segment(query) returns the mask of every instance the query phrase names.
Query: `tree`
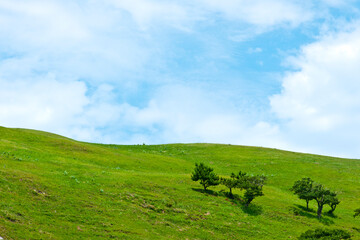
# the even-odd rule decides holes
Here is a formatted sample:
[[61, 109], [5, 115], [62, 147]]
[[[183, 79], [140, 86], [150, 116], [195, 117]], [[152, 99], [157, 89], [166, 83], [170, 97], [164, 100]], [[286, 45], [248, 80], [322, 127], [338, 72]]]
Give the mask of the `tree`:
[[309, 208], [309, 202], [314, 198], [312, 194], [313, 180], [312, 180], [309, 178], [302, 178], [302, 179], [295, 182], [291, 189], [299, 198], [300, 199], [302, 199], [306, 201], [306, 206], [308, 210]]
[[360, 216], [360, 208], [358, 210], [357, 208], [354, 212], [356, 213], [354, 213], [354, 217]]
[[317, 213], [318, 217], [321, 218], [322, 211], [325, 204], [328, 204], [331, 208], [330, 213], [333, 213], [340, 202], [337, 197], [336, 193], [326, 189], [324, 187], [322, 184], [314, 184], [314, 181], [309, 178], [302, 178], [302, 179], [295, 182], [291, 189], [300, 199], [302, 199], [306, 200], [307, 205], [307, 209], [308, 209], [308, 205], [311, 200], [316, 200], [318, 206]]
[[194, 181], [199, 181], [200, 179], [200, 183], [204, 188], [205, 191], [208, 188], [206, 187], [218, 185], [220, 183], [218, 175], [217, 175], [213, 172], [213, 168], [207, 166], [202, 163], [198, 164], [199, 163], [195, 163], [195, 168], [193, 173], [192, 174], [191, 179]]
[[312, 194], [317, 203], [318, 207], [317, 214], [319, 219], [321, 216], [323, 208], [324, 205], [327, 204], [331, 205], [333, 203], [338, 202], [335, 204], [335, 208], [333, 207], [335, 211], [336, 206], [339, 202], [336, 197], [336, 193], [330, 191], [330, 190], [323, 188], [325, 187], [321, 184], [316, 184], [314, 187], [313, 185]]
[[245, 202], [245, 206], [248, 206], [255, 198], [259, 196], [263, 196], [262, 188], [267, 177], [263, 176], [249, 176], [245, 173], [240, 171], [236, 176], [233, 172], [230, 177], [231, 178], [222, 178], [221, 181], [222, 184], [229, 188], [229, 193], [231, 197], [232, 195], [232, 189], [234, 188], [238, 188], [242, 190], [245, 190], [244, 196]]
[[221, 184], [229, 188], [229, 195], [232, 197], [233, 196], [232, 191], [232, 189], [237, 187], [238, 185], [238, 181], [237, 179], [232, 177], [234, 175], [232, 174], [231, 178], [221, 178], [220, 180]]
[[331, 207], [331, 211], [330, 209], [329, 213], [333, 213], [335, 210], [337, 206], [340, 202], [337, 197], [336, 194], [337, 193], [331, 192], [330, 191], [330, 195], [327, 198], [327, 204]]
[[244, 195], [245, 201], [245, 205], [246, 207], [256, 198], [254, 197], [262, 196], [264, 195], [262, 191], [262, 188], [266, 180], [266, 176], [262, 176], [258, 175], [260, 176], [248, 176], [243, 178], [243, 182], [241, 184], [241, 188], [245, 189], [246, 190]]
[[238, 175], [233, 174], [235, 173], [231, 173], [230, 178], [221, 178], [221, 184], [229, 188], [229, 194], [231, 197], [233, 196], [232, 191], [233, 188], [241, 188], [242, 177], [243, 179], [246, 175], [247, 174], [240, 171], [238, 174]]
[[247, 188], [244, 194], [245, 201], [245, 205], [246, 207], [256, 198], [254, 197], [262, 196], [264, 195], [262, 191], [262, 187], [256, 186], [252, 186], [248, 188]]

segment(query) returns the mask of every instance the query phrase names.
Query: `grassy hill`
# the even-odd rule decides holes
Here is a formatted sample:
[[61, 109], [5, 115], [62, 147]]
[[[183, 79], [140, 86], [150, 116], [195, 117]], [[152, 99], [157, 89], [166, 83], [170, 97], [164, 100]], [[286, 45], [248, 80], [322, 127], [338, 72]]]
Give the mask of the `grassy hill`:
[[[352, 217], [354, 209], [360, 207], [360, 161], [297, 153], [265, 148], [210, 144], [179, 144], [148, 146], [143, 145], [127, 146], [94, 144], [79, 142], [53, 134], [32, 130], [0, 128], [0, 236], [6, 239], [144, 239], [295, 239], [304, 231], [318, 227], [335, 227], [350, 231], [354, 239], [360, 239], [360, 220]], [[196, 162], [203, 162], [213, 167], [220, 176], [227, 176], [232, 172], [244, 171], [253, 174], [264, 174], [269, 178], [264, 188], [265, 196], [256, 198], [248, 208], [225, 197], [221, 190], [228, 191], [222, 186], [213, 187], [209, 193], [203, 193], [199, 184], [191, 181], [190, 176]], [[310, 177], [337, 192], [341, 202], [333, 216], [325, 214], [322, 220], [317, 220], [315, 202], [311, 202], [310, 207], [315, 211], [309, 212], [304, 210], [305, 202], [298, 199], [289, 190], [294, 181], [303, 177]], [[234, 193], [241, 195], [236, 189]]]

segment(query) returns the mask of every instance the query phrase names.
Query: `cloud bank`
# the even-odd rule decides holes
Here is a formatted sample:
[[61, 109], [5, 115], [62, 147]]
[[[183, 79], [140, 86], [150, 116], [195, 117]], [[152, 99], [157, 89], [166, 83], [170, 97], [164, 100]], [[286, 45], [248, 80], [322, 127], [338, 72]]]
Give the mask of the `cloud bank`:
[[297, 71], [287, 73], [283, 81], [281, 94], [276, 95], [271, 98], [271, 105], [273, 110], [279, 118], [283, 119], [283, 129], [289, 140], [310, 151], [335, 154], [346, 156], [360, 156], [359, 146], [360, 138], [357, 133], [360, 129], [359, 117], [360, 101], [359, 95], [360, 91], [360, 71], [359, 67], [360, 61], [360, 29], [357, 22], [350, 25], [348, 31], [328, 33], [316, 42], [303, 47], [298, 55], [288, 60]]
[[[278, 0], [208, 0], [188, 1], [132, 0], [80, 1], [0, 0], [0, 126], [32, 128], [58, 133], [80, 140], [96, 142], [133, 144], [141, 143], [198, 142], [213, 142], [263, 146], [328, 154], [360, 157], [357, 144], [358, 92], [357, 75], [359, 31], [355, 23], [351, 23], [331, 11], [341, 9], [356, 16], [357, 9], [352, 1], [310, 1], [306, 2]], [[295, 47], [301, 49], [295, 54], [283, 49], [282, 37], [292, 41], [291, 35], [311, 38], [312, 43], [299, 41]], [[276, 70], [271, 70], [273, 56], [285, 58], [286, 66], [276, 66]], [[341, 22], [346, 28], [332, 27], [333, 22]], [[245, 75], [259, 70], [257, 75]], [[270, 41], [265, 38], [276, 39], [279, 43]], [[250, 76], [261, 76], [255, 80]]]

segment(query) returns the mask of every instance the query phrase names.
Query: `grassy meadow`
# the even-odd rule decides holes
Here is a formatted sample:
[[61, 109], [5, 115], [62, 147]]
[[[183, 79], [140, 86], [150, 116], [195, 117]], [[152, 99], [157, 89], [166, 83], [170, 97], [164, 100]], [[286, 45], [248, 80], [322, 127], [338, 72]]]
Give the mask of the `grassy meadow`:
[[[0, 236], [6, 239], [295, 239], [306, 230], [318, 227], [340, 228], [349, 231], [355, 239], [360, 239], [360, 218], [353, 218], [354, 210], [360, 207], [360, 161], [298, 153], [257, 147], [211, 144], [127, 145], [105, 145], [80, 142], [57, 135], [39, 131], [20, 129], [1, 128], [0, 127]], [[223, 186], [210, 187], [210, 191], [204, 193], [199, 183], [191, 181], [190, 177], [196, 162], [202, 162], [214, 168], [216, 173], [224, 177], [240, 170], [252, 174], [265, 174], [268, 179], [263, 189], [265, 196], [256, 198], [247, 209], [240, 202], [227, 198], [225, 194], [228, 190]], [[325, 206], [323, 219], [319, 220], [316, 216], [316, 202], [312, 201], [310, 205], [311, 211], [305, 211], [305, 201], [299, 199], [289, 190], [293, 183], [303, 177], [310, 177], [314, 180], [337, 192], [340, 203], [333, 215], [326, 214], [330, 207]], [[234, 190], [241, 198], [242, 192]]]

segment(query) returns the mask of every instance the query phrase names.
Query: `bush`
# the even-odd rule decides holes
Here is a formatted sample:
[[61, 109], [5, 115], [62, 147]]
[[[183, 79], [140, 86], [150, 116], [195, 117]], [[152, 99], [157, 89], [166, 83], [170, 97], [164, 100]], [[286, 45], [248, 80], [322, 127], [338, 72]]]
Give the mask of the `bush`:
[[301, 235], [298, 239], [301, 240], [334, 240], [351, 239], [351, 237], [350, 233], [344, 230], [340, 229], [324, 229], [318, 228], [314, 230], [309, 230], [302, 234]]

